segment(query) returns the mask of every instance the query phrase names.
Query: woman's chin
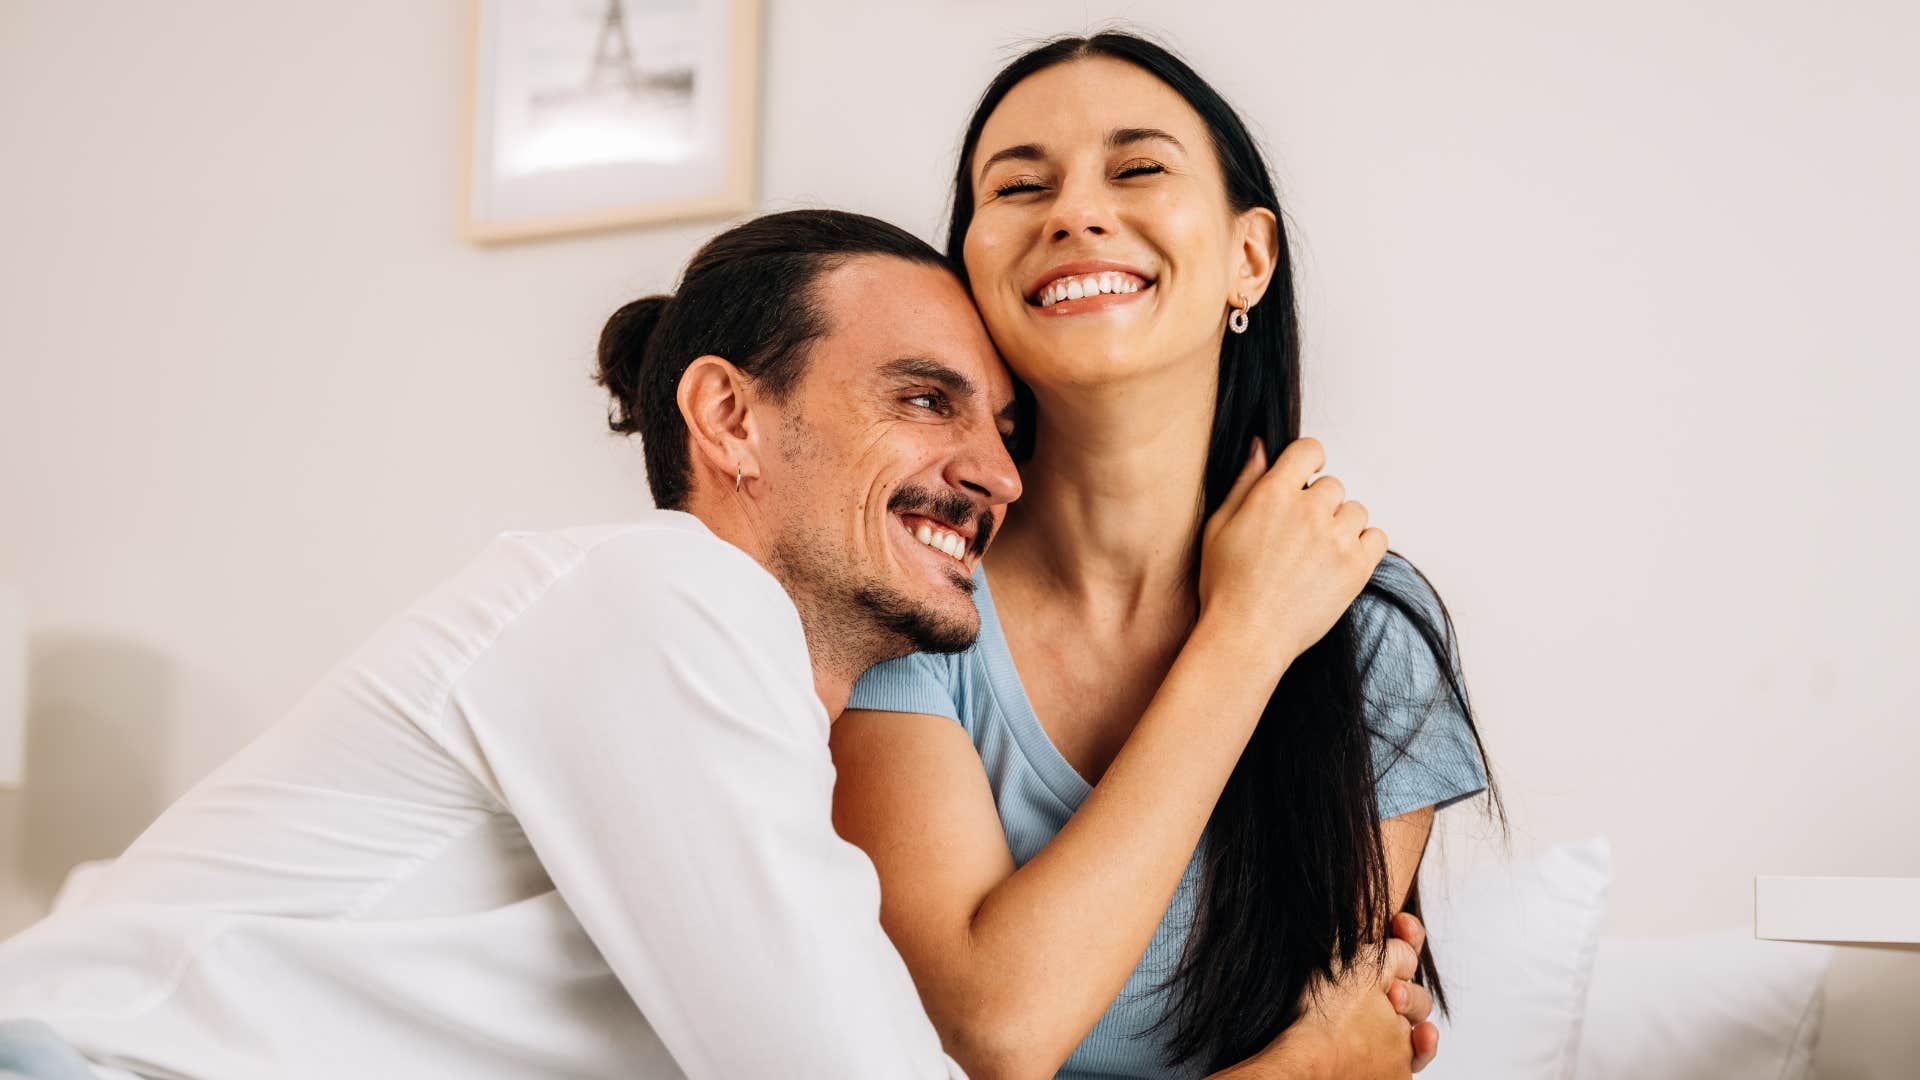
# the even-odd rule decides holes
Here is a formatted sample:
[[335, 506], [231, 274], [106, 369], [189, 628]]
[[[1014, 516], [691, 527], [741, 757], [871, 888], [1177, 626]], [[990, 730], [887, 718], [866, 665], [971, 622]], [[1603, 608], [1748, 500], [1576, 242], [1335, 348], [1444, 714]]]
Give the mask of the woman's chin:
[[1020, 379], [1045, 397], [1048, 390], [1069, 391], [1108, 387], [1155, 374], [1158, 367], [1132, 348], [1107, 351], [1085, 350], [1064, 350], [1018, 361], [1009, 358], [1009, 366]]

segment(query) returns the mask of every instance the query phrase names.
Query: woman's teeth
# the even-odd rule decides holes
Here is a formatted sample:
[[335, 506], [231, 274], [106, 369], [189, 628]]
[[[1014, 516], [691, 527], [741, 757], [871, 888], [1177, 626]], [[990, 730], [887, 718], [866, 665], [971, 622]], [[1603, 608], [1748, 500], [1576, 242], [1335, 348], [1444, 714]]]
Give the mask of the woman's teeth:
[[963, 559], [967, 548], [967, 542], [957, 534], [944, 530], [935, 529], [925, 524], [919, 524], [914, 531], [914, 535], [921, 543], [956, 559]]
[[1039, 306], [1050, 307], [1064, 300], [1075, 300], [1102, 294], [1138, 292], [1147, 285], [1146, 280], [1125, 272], [1102, 272], [1102, 273], [1065, 277], [1054, 280], [1040, 290], [1037, 299]]

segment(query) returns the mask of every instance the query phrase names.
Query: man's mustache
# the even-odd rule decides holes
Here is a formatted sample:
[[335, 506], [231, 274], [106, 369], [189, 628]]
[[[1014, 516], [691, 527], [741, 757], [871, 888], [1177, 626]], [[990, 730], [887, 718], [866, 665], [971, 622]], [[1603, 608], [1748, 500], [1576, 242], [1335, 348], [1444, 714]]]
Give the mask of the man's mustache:
[[970, 518], [974, 519], [974, 533], [968, 549], [975, 555], [982, 555], [990, 542], [995, 520], [989, 509], [977, 510], [973, 500], [950, 490], [939, 492], [917, 487], [902, 487], [893, 494], [888, 503], [889, 511], [899, 514], [915, 514], [937, 521], [959, 532]]

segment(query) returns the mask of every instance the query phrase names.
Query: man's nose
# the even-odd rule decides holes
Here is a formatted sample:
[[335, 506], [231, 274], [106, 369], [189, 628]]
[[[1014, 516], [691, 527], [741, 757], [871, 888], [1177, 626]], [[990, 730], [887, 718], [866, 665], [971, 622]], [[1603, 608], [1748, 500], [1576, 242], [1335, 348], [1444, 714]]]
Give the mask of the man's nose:
[[986, 434], [970, 440], [963, 452], [955, 455], [948, 465], [945, 478], [953, 486], [967, 491], [981, 499], [989, 507], [1003, 505], [1018, 499], [1022, 491], [1021, 479], [1002, 438], [996, 430], [989, 429]]

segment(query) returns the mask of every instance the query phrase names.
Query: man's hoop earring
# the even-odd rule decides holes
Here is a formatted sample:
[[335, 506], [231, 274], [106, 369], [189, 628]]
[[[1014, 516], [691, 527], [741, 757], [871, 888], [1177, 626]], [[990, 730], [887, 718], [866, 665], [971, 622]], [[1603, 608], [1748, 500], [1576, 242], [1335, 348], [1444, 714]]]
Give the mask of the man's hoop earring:
[[736, 494], [740, 492], [743, 479], [743, 468], [738, 462], [736, 465], [736, 481], [735, 490]]
[[1229, 320], [1229, 328], [1236, 334], [1244, 333], [1247, 329], [1249, 324], [1249, 317], [1248, 313], [1250, 306], [1244, 293], [1238, 295], [1240, 306], [1232, 308]]

